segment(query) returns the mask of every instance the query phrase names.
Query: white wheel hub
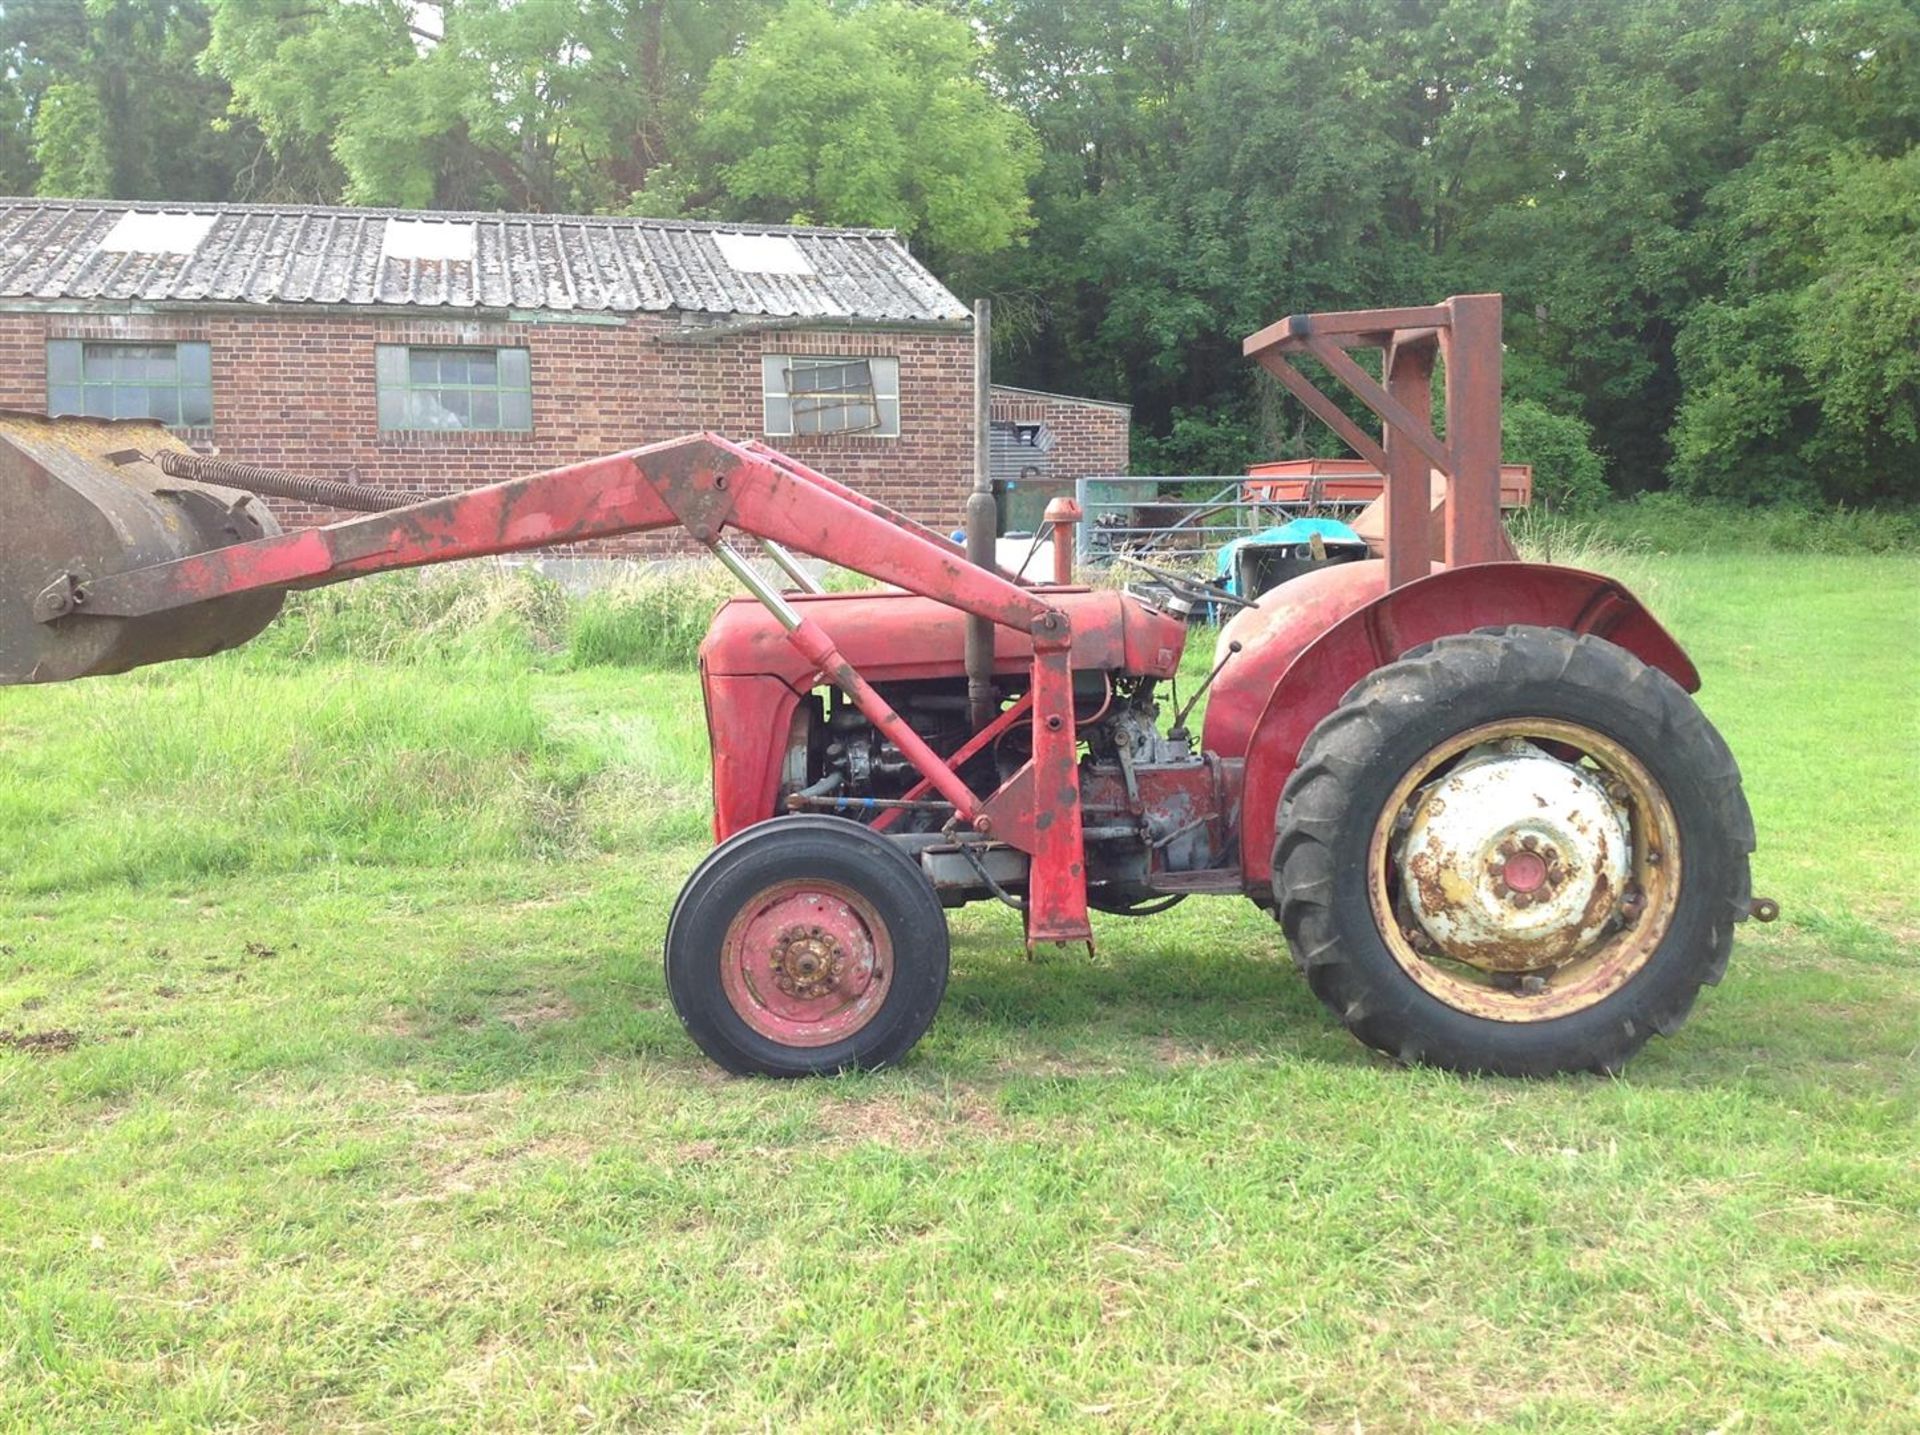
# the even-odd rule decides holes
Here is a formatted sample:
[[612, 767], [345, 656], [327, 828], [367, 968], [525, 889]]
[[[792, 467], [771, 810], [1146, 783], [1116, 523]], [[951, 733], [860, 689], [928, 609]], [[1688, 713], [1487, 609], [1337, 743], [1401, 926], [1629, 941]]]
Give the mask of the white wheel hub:
[[1470, 749], [1445, 777], [1417, 793], [1395, 855], [1402, 888], [1421, 937], [1446, 956], [1492, 972], [1529, 972], [1568, 961], [1592, 947], [1604, 934], [1628, 894], [1632, 839], [1623, 812], [1609, 796], [1598, 774], [1556, 759], [1525, 739], [1509, 739]]

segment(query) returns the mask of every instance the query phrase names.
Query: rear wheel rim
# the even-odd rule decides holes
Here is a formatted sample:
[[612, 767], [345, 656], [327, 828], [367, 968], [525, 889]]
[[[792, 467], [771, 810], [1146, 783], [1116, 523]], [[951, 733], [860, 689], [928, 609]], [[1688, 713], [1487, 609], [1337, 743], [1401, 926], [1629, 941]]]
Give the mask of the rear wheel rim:
[[742, 906], [729, 925], [720, 950], [722, 986], [732, 1011], [758, 1035], [788, 1047], [822, 1047], [844, 1040], [868, 1026], [882, 1010], [895, 967], [889, 931], [873, 905], [849, 887], [823, 878], [780, 882], [757, 893]]
[[[1526, 717], [1501, 720], [1460, 732], [1432, 749], [1409, 769], [1382, 808], [1369, 849], [1369, 898], [1380, 934], [1395, 962], [1423, 989], [1451, 1007], [1474, 1016], [1515, 1023], [1543, 1022], [1587, 1011], [1609, 998], [1642, 971], [1670, 929], [1681, 888], [1681, 850], [1673, 805], [1644, 765], [1618, 741], [1583, 725], [1557, 719]], [[1565, 957], [1534, 968], [1487, 969], [1481, 954], [1450, 951], [1424, 927], [1402, 887], [1398, 846], [1425, 799], [1470, 749], [1511, 742], [1529, 743], [1601, 784], [1620, 812], [1629, 840], [1625, 890], [1604, 931]], [[1468, 872], [1466, 881], [1499, 883], [1503, 862], [1516, 877], [1515, 886], [1533, 890], [1544, 872], [1531, 845], [1501, 857], [1496, 840], [1486, 865]]]

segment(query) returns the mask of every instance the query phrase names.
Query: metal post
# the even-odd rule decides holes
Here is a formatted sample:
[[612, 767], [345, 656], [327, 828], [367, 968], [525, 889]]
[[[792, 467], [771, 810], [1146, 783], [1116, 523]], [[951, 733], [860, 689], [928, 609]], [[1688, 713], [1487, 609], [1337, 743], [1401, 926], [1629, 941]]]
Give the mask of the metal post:
[[1076, 500], [1061, 495], [1050, 500], [1044, 513], [1045, 524], [1051, 528], [1053, 540], [1053, 583], [1063, 586], [1072, 584], [1074, 568], [1078, 528], [1085, 514]]
[[[1389, 588], [1426, 576], [1431, 571], [1432, 539], [1431, 463], [1401, 428], [1383, 424], [1387, 466], [1384, 476], [1385, 515], [1384, 534]], [[1430, 411], [1435, 349], [1432, 342], [1388, 345], [1384, 360], [1389, 394], [1410, 410], [1424, 416]]]
[[1452, 318], [1443, 335], [1446, 376], [1445, 399], [1448, 446], [1453, 459], [1447, 501], [1445, 556], [1449, 567], [1499, 560], [1506, 555], [1500, 505], [1502, 351], [1502, 299], [1498, 294], [1457, 296], [1446, 301]]
[[[974, 564], [991, 570], [995, 565], [995, 542], [997, 535], [997, 512], [992, 490], [990, 457], [991, 345], [991, 300], [980, 298], [974, 304], [974, 430], [973, 482], [965, 513], [967, 557]], [[992, 682], [993, 646], [992, 623], [970, 616], [966, 624], [964, 659], [971, 724], [977, 729], [992, 721], [998, 700]]]

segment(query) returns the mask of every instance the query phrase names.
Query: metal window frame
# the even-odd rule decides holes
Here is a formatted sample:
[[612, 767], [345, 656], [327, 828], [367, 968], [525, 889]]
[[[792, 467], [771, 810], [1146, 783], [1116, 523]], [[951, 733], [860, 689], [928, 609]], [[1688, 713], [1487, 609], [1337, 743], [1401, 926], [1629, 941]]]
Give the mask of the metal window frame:
[[[205, 340], [135, 340], [58, 337], [46, 339], [46, 399], [49, 416], [55, 414], [53, 396], [56, 387], [76, 389], [80, 397], [79, 416], [86, 416], [86, 397], [88, 390], [144, 390], [171, 388], [175, 394], [175, 409], [184, 416], [177, 422], [162, 420], [170, 430], [191, 432], [210, 430], [214, 423], [213, 386], [211, 371], [211, 344]], [[116, 376], [104, 379], [90, 378], [88, 366], [91, 351], [116, 350], [169, 351], [175, 368], [172, 382], [130, 381]], [[79, 377], [71, 383], [57, 383], [53, 374], [53, 354], [55, 345], [76, 345], [79, 352]], [[205, 383], [182, 381], [180, 374], [181, 349], [194, 346], [208, 351], [207, 377]], [[186, 421], [185, 393], [203, 390], [205, 394], [206, 422]], [[160, 417], [149, 413], [130, 417]]]
[[[525, 345], [380, 343], [376, 345], [376, 421], [380, 432], [398, 434], [491, 433], [527, 434], [533, 432], [532, 379], [532, 354]], [[526, 396], [528, 418], [524, 425], [501, 422], [483, 426], [469, 421], [456, 427], [405, 424], [390, 426], [378, 417], [378, 399], [391, 391], [408, 398], [417, 393], [437, 394], [452, 393]], [[493, 384], [449, 383], [415, 384], [411, 377], [412, 358], [415, 353], [491, 353], [495, 356], [496, 380]], [[525, 386], [500, 382], [501, 356], [514, 351], [527, 354]], [[378, 350], [400, 350], [405, 356], [405, 378], [388, 380], [379, 375]], [[402, 404], [403, 413], [412, 405]]]
[[[762, 355], [763, 431], [770, 437], [818, 437], [850, 435], [889, 439], [901, 436], [898, 355], [844, 355], [792, 353], [769, 353]], [[794, 393], [793, 374], [801, 365], [809, 369], [866, 366], [868, 381], [865, 386]], [[875, 420], [869, 425], [802, 430], [797, 422], [799, 415], [796, 405], [804, 400], [813, 403], [812, 413], [823, 413], [836, 406], [843, 410], [864, 406], [871, 409]], [[787, 406], [787, 427], [777, 429], [768, 420], [767, 405], [775, 400]], [[891, 363], [891, 392], [884, 392], [874, 366]], [[777, 372], [780, 377], [778, 390], [768, 384], [769, 375]]]

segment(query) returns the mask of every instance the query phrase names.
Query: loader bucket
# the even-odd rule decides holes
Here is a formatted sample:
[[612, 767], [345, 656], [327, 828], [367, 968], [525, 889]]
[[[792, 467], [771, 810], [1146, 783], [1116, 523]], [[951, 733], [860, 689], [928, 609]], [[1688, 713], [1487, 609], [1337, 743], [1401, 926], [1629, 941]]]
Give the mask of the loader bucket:
[[240, 491], [169, 478], [151, 460], [159, 449], [188, 447], [156, 421], [57, 418], [0, 410], [0, 684], [48, 682], [116, 672], [159, 661], [207, 655], [245, 642], [272, 621], [284, 598], [279, 592], [245, 594], [144, 617], [94, 617], [80, 610], [44, 622], [34, 613], [36, 599], [54, 583], [83, 587], [89, 580], [280, 532], [262, 500]]

